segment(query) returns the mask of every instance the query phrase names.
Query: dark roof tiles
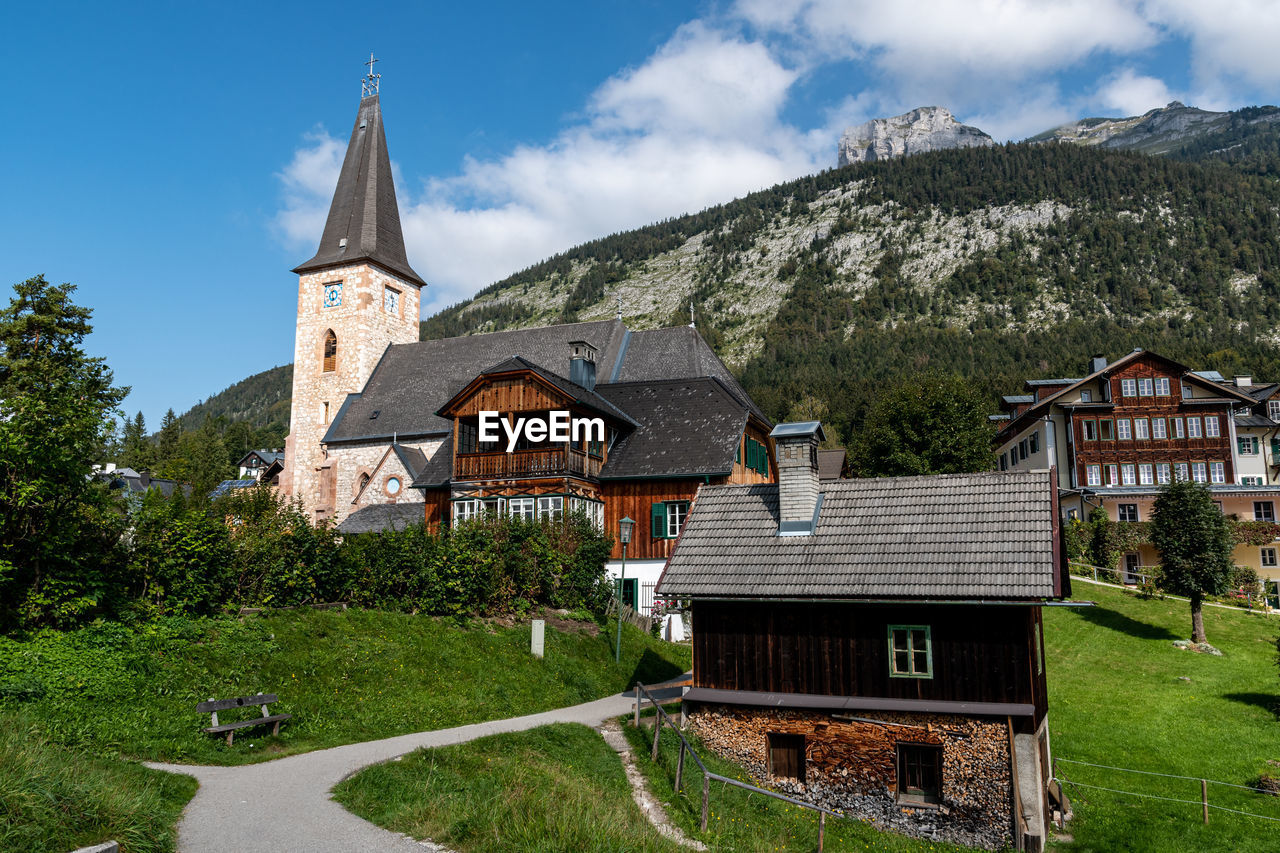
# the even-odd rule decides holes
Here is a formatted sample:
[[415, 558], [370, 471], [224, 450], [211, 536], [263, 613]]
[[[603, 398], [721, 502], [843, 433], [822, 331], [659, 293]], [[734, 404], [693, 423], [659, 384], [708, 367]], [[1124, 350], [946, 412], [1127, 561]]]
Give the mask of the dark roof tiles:
[[702, 487], [657, 589], [661, 595], [787, 598], [969, 598], [1023, 600], [1053, 597], [1056, 571], [1051, 477], [1048, 471], [1037, 471], [835, 481], [822, 484], [823, 503], [814, 535], [778, 537], [778, 487], [774, 485]]

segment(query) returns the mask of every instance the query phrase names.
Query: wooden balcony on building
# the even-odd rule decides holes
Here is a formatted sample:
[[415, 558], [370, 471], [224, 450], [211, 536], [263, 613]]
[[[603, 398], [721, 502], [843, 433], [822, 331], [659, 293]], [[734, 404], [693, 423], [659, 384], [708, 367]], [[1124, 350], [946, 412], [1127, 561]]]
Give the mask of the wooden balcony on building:
[[454, 480], [469, 481], [510, 478], [527, 478], [572, 475], [593, 478], [598, 476], [603, 463], [602, 459], [577, 449], [561, 446], [530, 450], [519, 450], [512, 452], [457, 453], [454, 462]]

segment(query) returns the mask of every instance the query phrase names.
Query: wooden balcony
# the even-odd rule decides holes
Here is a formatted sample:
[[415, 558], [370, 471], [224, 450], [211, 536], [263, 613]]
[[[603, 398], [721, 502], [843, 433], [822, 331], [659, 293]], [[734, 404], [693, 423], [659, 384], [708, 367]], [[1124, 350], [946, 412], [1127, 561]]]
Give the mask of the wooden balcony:
[[464, 481], [499, 479], [534, 478], [552, 476], [574, 475], [593, 478], [599, 475], [603, 460], [576, 449], [564, 447], [553, 447], [544, 449], [462, 454], [455, 455], [453, 479]]

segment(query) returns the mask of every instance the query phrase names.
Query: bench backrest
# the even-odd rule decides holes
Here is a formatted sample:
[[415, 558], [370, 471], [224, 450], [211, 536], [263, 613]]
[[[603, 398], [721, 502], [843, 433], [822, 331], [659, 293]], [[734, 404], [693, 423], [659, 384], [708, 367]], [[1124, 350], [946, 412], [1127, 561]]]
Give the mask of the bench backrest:
[[276, 694], [266, 694], [260, 693], [253, 696], [240, 697], [232, 699], [210, 700], [198, 703], [195, 709], [199, 712], [210, 713], [233, 708], [259, 706], [275, 702], [279, 700]]

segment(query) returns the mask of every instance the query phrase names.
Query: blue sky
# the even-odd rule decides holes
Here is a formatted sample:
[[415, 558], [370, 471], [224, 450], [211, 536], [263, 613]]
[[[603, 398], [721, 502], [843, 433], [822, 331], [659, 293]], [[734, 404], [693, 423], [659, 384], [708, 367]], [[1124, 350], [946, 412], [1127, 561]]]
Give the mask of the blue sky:
[[296, 278], [288, 270], [313, 253], [358, 100], [364, 58], [378, 54], [383, 108], [410, 258], [428, 282], [427, 312], [455, 302], [496, 279], [586, 239], [690, 211], [834, 165], [836, 141], [843, 126], [935, 103], [1000, 139], [1019, 139], [1079, 116], [1136, 114], [1174, 99], [1215, 110], [1280, 100], [1280, 3], [1245, 0], [993, 0], [985, 2], [830, 0], [746, 0], [712, 3], [631, 1], [594, 3], [382, 4], [10, 4], [0, 33], [6, 72], [7, 129], [0, 139], [0, 220], [8, 249], [0, 255], [0, 281], [12, 283], [37, 274], [79, 285], [78, 300], [96, 312], [89, 351], [107, 358], [119, 382], [134, 388], [124, 408], [143, 412], [151, 429], [170, 405], [179, 412], [247, 375], [292, 360]]

